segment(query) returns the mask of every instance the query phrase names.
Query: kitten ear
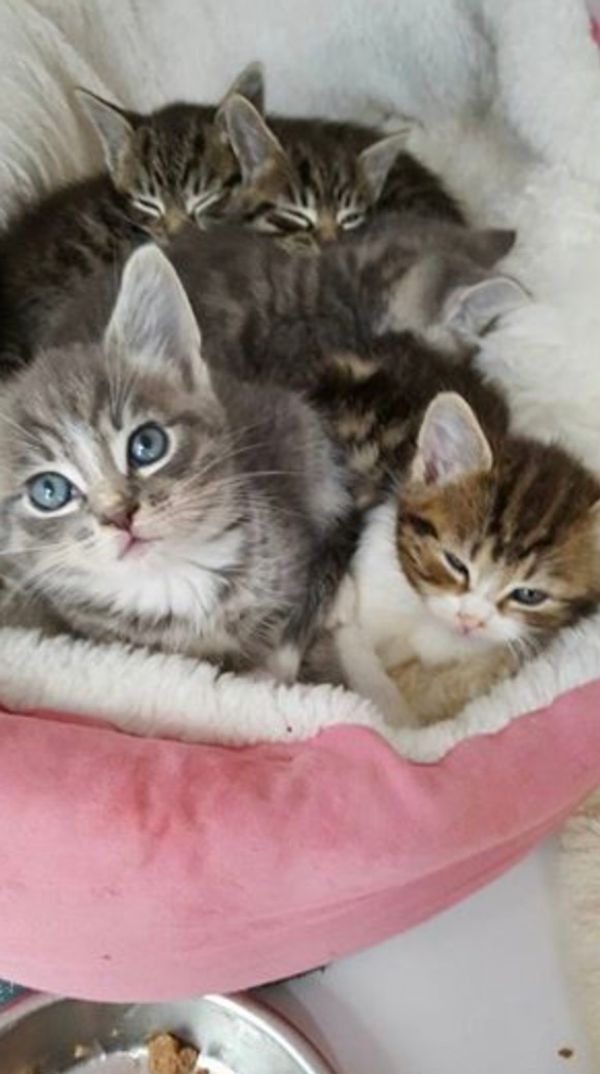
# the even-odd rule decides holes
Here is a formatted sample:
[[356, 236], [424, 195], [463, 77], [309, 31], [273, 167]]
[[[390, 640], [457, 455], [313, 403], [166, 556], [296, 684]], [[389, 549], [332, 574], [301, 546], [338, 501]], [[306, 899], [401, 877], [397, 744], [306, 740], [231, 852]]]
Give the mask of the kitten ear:
[[260, 114], [264, 116], [265, 106], [265, 86], [263, 65], [256, 61], [247, 65], [232, 83], [224, 96], [221, 107], [232, 95], [236, 94], [248, 100]]
[[449, 483], [473, 473], [489, 471], [492, 464], [492, 453], [487, 440], [471, 408], [461, 396], [452, 392], [442, 392], [435, 397], [427, 409], [417, 438], [417, 449], [411, 468], [411, 480], [428, 485]]
[[125, 265], [115, 306], [105, 334], [104, 342], [107, 349], [153, 366], [163, 363], [177, 369], [189, 386], [209, 382], [207, 367], [201, 356], [201, 334], [186, 293], [173, 266], [159, 248], [153, 244], [146, 244], [133, 253]]
[[532, 295], [516, 280], [507, 276], [499, 276], [485, 279], [473, 285], [457, 289], [451, 293], [444, 305], [442, 320], [445, 325], [463, 334], [471, 336], [480, 336], [497, 320], [505, 314], [530, 302]]
[[134, 132], [134, 128], [126, 113], [116, 105], [103, 99], [90, 91], [82, 88], [77, 88], [76, 93], [86, 113], [96, 130], [102, 143], [106, 163], [111, 173], [116, 170], [123, 152], [129, 145]]
[[375, 203], [379, 198], [392, 167], [401, 151], [405, 148], [408, 130], [395, 133], [379, 140], [364, 150], [359, 155], [359, 166], [371, 200]]
[[467, 251], [476, 263], [485, 268], [492, 268], [496, 263], [510, 252], [516, 241], [517, 233], [514, 229], [492, 228], [470, 229], [464, 235]]
[[276, 172], [287, 168], [287, 158], [279, 141], [271, 131], [258, 111], [246, 98], [237, 94], [231, 94], [223, 104], [222, 111], [230, 142], [239, 162], [244, 182], [255, 183], [269, 177]]

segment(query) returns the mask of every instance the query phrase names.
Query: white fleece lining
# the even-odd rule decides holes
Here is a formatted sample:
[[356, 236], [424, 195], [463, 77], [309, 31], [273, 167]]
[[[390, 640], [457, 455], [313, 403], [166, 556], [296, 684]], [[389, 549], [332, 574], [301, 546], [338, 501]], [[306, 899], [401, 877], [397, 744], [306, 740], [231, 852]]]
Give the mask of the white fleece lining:
[[382, 734], [403, 756], [422, 763], [437, 761], [458, 743], [473, 736], [498, 732], [519, 716], [551, 704], [558, 695], [600, 677], [600, 617], [567, 632], [516, 677], [498, 684], [487, 696], [470, 703], [458, 717], [421, 730], [390, 727], [370, 702], [339, 687], [294, 685], [290, 687], [217, 672], [213, 666], [183, 657], [133, 650], [119, 645], [101, 646], [63, 636], [45, 638], [30, 630], [0, 629], [0, 700], [12, 711], [51, 710], [105, 719], [124, 731], [144, 735], [240, 746], [264, 742], [304, 740], [326, 728], [348, 723], [368, 727]]

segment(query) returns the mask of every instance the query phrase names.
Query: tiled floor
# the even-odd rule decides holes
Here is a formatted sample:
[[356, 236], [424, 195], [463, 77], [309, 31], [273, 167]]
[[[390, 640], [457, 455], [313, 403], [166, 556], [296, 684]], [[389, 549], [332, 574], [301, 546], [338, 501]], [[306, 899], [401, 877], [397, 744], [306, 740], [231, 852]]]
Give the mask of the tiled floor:
[[[266, 991], [266, 998], [324, 1047], [342, 1074], [559, 1074], [592, 1074], [583, 1044], [572, 1014], [560, 964], [552, 900], [557, 849], [551, 842], [483, 891], [430, 922], [372, 950], [343, 961], [323, 972]], [[574, 1055], [561, 1058], [560, 1049], [571, 1049]]]

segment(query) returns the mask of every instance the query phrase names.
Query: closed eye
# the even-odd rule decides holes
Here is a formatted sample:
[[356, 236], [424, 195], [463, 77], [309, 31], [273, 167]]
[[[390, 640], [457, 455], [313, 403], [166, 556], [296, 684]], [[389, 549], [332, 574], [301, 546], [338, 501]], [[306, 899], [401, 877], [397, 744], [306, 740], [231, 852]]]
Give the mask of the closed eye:
[[365, 222], [366, 214], [364, 211], [356, 210], [341, 210], [337, 215], [337, 224], [344, 230], [351, 230], [360, 226]]
[[451, 569], [456, 574], [468, 582], [470, 577], [469, 573], [469, 569], [465, 563], [460, 558], [450, 551], [444, 551], [443, 555], [446, 563]]
[[164, 207], [160, 203], [144, 198], [136, 197], [133, 201], [134, 206], [144, 213], [156, 219], [163, 215], [164, 211]]
[[208, 191], [188, 205], [188, 214], [197, 218], [206, 212], [213, 205], [222, 200], [225, 190]]
[[406, 517], [406, 521], [419, 536], [425, 537], [430, 536], [437, 540], [438, 536], [436, 528], [428, 519], [412, 514], [408, 514]]
[[299, 211], [282, 209], [273, 211], [268, 216], [268, 222], [275, 228], [282, 231], [288, 232], [300, 230], [305, 231], [313, 229], [314, 225], [314, 221], [307, 215]]

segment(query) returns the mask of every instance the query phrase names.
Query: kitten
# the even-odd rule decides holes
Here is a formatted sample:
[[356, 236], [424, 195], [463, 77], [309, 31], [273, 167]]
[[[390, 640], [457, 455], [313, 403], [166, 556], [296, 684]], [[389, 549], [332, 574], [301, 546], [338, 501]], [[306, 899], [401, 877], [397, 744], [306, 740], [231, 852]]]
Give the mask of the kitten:
[[243, 181], [229, 202], [229, 211], [255, 228], [304, 246], [315, 247], [334, 241], [344, 232], [361, 227], [373, 213], [388, 210], [405, 211], [460, 223], [463, 214], [436, 176], [404, 149], [405, 133], [382, 137], [375, 130], [356, 124], [313, 119], [271, 117], [266, 121], [252, 103], [240, 95], [232, 94], [224, 105], [223, 114], [232, 146], [239, 160]]
[[[497, 679], [513, 673], [561, 629], [594, 612], [600, 599], [600, 485], [593, 475], [562, 449], [508, 433], [505, 410], [494, 406], [495, 392], [485, 384], [476, 389], [477, 374], [455, 368], [443, 374], [432, 359], [415, 396], [402, 390], [402, 376], [409, 376], [408, 368], [402, 369], [398, 389], [379, 370], [362, 372], [361, 393], [373, 375], [395, 417], [383, 427], [374, 428], [355, 449], [364, 465], [378, 469], [384, 459], [394, 487], [370, 513], [352, 568], [353, 583], [343, 590], [333, 614], [337, 646], [347, 683], [374, 700], [394, 722], [426, 722], [455, 714], [468, 700], [486, 691]], [[382, 666], [391, 671], [401, 697], [381, 671]], [[371, 399], [374, 416], [383, 412]]]
[[[238, 164], [226, 140], [220, 108], [181, 103], [171, 104], [146, 116], [126, 111], [82, 89], [78, 96], [102, 143], [107, 168], [100, 174], [65, 186], [24, 211], [0, 239], [0, 315], [3, 329], [0, 341], [0, 374], [7, 372], [27, 356], [61, 304], [80, 280], [102, 263], [120, 265], [135, 246], [148, 239], [163, 242], [174, 235], [190, 219], [201, 226], [222, 211], [222, 204], [239, 178]], [[246, 93], [261, 108], [263, 101], [262, 69], [254, 63], [244, 70], [226, 95]]]
[[[496, 319], [525, 300], [523, 287], [494, 268], [514, 243], [515, 232], [497, 229], [472, 230], [441, 221], [426, 221], [411, 214], [389, 214], [323, 250], [320, 258], [306, 258], [297, 251], [284, 250], [264, 236], [241, 229], [205, 232], [199, 238], [193, 230], [181, 235], [167, 251], [182, 280], [202, 329], [208, 363], [244, 379], [261, 379], [307, 390], [320, 382], [324, 358], [336, 349], [368, 353], [372, 340], [386, 332], [410, 331], [462, 356], [467, 334], [477, 337]], [[91, 287], [81, 303], [80, 316], [88, 318], [93, 296]]]
[[70, 631], [103, 641], [115, 640], [209, 659], [235, 670], [264, 667], [283, 678], [294, 677], [300, 656], [298, 638], [289, 627], [307, 598], [322, 545], [346, 526], [350, 504], [341, 467], [315, 413], [297, 396], [277, 388], [242, 386], [222, 375], [214, 382], [201, 355], [199, 329], [175, 272], [158, 248], [149, 244], [133, 254], [127, 263], [107, 330], [94, 341], [46, 348], [5, 386], [0, 403], [0, 539], [3, 568], [9, 581]]
[[[410, 332], [459, 358], [473, 349], [470, 337], [477, 337], [505, 313], [529, 299], [521, 286], [494, 266], [513, 244], [515, 232], [499, 229], [472, 230], [440, 221], [426, 221], [408, 214], [384, 214], [362, 229], [325, 249], [319, 258], [306, 258], [297, 251], [284, 250], [263, 235], [241, 228], [216, 229], [199, 233], [190, 227], [165, 250], [184, 286], [202, 330], [204, 355], [210, 366], [243, 380], [260, 380], [308, 391], [320, 384], [327, 354], [344, 350], [367, 355], [372, 341], [385, 332]], [[114, 273], [101, 270], [71, 299], [67, 325], [58, 318], [54, 334], [65, 342], [100, 330], [114, 287]]]

